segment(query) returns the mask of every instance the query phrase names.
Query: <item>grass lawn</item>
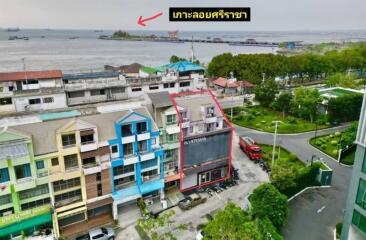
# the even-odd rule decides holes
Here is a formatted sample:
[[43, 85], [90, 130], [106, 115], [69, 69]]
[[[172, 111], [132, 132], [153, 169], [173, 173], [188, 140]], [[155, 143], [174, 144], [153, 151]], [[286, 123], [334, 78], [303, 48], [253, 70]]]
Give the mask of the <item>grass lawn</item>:
[[[233, 117], [232, 122], [237, 125], [254, 129], [267, 132], [275, 132], [275, 124], [272, 122], [278, 120], [283, 122], [278, 124], [278, 133], [297, 133], [310, 131], [315, 130], [316, 126], [315, 124], [309, 121], [291, 116], [287, 116], [283, 118], [281, 113], [270, 109], [259, 106], [253, 106], [249, 107], [235, 108]], [[318, 125], [318, 129], [326, 128], [330, 125]], [[230, 109], [227, 109], [226, 112], [230, 119]]]
[[[297, 158], [297, 156], [291, 153], [285, 149], [283, 148], [276, 147], [275, 155], [275, 159], [274, 163], [276, 167], [288, 169], [293, 168], [299, 169], [305, 167], [305, 165], [302, 161]], [[267, 161], [270, 165], [271, 167], [272, 156], [273, 146], [267, 145], [262, 145], [261, 143], [260, 147], [261, 146], [263, 156], [263, 160]], [[279, 154], [279, 159], [278, 157]]]
[[[311, 139], [309, 143], [323, 152], [338, 160], [338, 151], [339, 145], [340, 135], [334, 134], [329, 134], [331, 135], [327, 135]], [[353, 165], [355, 154], [355, 150], [354, 150], [341, 158], [341, 163], [348, 165]]]

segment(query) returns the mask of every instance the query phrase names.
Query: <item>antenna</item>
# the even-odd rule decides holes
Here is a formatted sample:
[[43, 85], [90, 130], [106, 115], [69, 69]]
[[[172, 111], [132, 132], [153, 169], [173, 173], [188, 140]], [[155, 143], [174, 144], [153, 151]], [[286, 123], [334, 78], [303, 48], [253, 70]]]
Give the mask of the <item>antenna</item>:
[[26, 69], [25, 57], [23, 57], [22, 60], [23, 65], [23, 69], [25, 77], [26, 84], [28, 84], [27, 74]]
[[191, 62], [193, 63], [195, 59], [194, 52], [193, 36], [192, 35], [191, 46]]

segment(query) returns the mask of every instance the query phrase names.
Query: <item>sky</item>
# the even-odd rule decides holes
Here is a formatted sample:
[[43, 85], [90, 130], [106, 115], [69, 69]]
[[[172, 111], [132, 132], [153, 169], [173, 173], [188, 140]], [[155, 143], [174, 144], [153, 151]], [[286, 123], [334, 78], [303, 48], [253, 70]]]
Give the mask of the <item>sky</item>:
[[[365, 0], [0, 0], [0, 27], [40, 28], [63, 29], [84, 29], [160, 30], [213, 31], [292, 31], [315, 30], [362, 30], [366, 28]], [[169, 12], [169, 7], [251, 7], [251, 22], [219, 23], [215, 22], [207, 23], [191, 22], [179, 23], [169, 22], [168, 18]], [[138, 16], [148, 17], [163, 11], [163, 17], [147, 23], [147, 27], [143, 28], [137, 25]]]

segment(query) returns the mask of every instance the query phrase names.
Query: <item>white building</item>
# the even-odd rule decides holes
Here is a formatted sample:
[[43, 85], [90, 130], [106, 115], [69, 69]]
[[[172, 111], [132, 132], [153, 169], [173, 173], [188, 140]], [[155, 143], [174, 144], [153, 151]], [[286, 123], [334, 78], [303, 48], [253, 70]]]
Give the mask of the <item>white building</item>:
[[62, 72], [59, 70], [50, 70], [46, 71], [34, 71], [18, 72], [0, 73], [0, 112], [5, 113], [30, 111], [47, 110], [58, 108], [63, 108], [67, 107], [65, 93], [63, 89], [62, 78]]

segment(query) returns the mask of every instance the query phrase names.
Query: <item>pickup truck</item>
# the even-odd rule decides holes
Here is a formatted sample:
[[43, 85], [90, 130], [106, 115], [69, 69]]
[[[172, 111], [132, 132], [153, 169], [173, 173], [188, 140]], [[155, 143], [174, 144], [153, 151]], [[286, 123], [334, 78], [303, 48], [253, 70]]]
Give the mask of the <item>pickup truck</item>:
[[182, 200], [178, 203], [178, 206], [183, 210], [188, 210], [200, 204], [205, 202], [207, 199], [196, 193], [192, 194], [191, 194], [186, 198]]
[[115, 238], [115, 233], [113, 229], [111, 228], [106, 228], [103, 227], [94, 229], [88, 231], [88, 233], [83, 235], [76, 238], [76, 240], [114, 240]]

